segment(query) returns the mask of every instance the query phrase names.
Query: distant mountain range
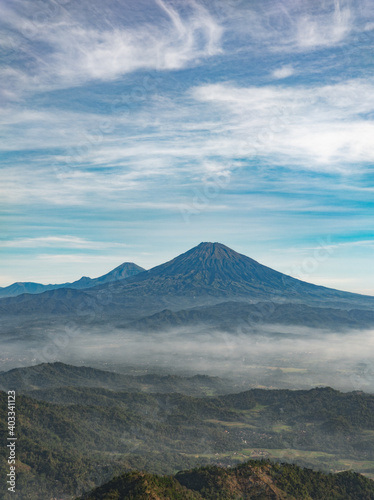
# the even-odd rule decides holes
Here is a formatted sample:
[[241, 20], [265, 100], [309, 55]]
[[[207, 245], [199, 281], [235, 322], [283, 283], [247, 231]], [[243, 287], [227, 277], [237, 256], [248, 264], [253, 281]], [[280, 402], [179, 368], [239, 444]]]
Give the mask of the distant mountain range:
[[145, 270], [143, 268], [133, 263], [125, 262], [108, 273], [97, 278], [82, 277], [78, 280], [72, 283], [54, 284], [43, 285], [43, 284], [31, 282], [17, 282], [5, 287], [0, 287], [0, 297], [12, 297], [24, 294], [38, 294], [43, 292], [62, 288], [81, 289], [85, 289], [95, 287], [95, 286], [131, 277]]
[[366, 328], [374, 325], [374, 297], [340, 291], [304, 282], [271, 269], [219, 243], [203, 243], [166, 263], [146, 271], [134, 264], [124, 264], [107, 275], [88, 282], [89, 286], [80, 286], [81, 279], [68, 287], [46, 291], [40, 294], [26, 294], [0, 299], [0, 312], [4, 318], [28, 318], [38, 322], [46, 318], [61, 321], [73, 317], [80, 322], [94, 310], [96, 320], [123, 328], [162, 330], [178, 326], [194, 326], [201, 324], [216, 328], [235, 329], [241, 326], [265, 323], [289, 324], [333, 328]]

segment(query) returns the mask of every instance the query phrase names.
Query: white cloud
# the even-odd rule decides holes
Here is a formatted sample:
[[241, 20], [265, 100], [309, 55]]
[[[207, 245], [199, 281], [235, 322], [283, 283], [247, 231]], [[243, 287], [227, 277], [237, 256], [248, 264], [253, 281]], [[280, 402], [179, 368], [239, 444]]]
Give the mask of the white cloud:
[[365, 31], [373, 31], [374, 29], [374, 22], [370, 22], [366, 24], [363, 29]]
[[291, 65], [286, 65], [288, 66], [282, 66], [281, 68], [275, 69], [272, 73], [272, 77], [276, 79], [282, 79], [287, 78], [295, 74], [295, 70], [294, 69]]
[[[365, 171], [374, 159], [372, 144], [374, 124], [372, 119], [367, 118], [374, 110], [374, 83], [368, 79], [315, 87], [272, 85], [260, 87], [239, 87], [229, 83], [205, 85], [193, 88], [190, 94], [175, 101], [149, 100], [148, 105], [126, 117], [68, 112], [63, 112], [59, 115], [52, 111], [18, 111], [5, 113], [0, 120], [0, 129], [4, 134], [4, 143], [10, 151], [29, 147], [42, 150], [36, 157], [9, 162], [2, 167], [2, 201], [11, 204], [46, 204], [66, 206], [105, 205], [127, 208], [157, 208], [174, 211], [183, 186], [190, 182], [204, 182], [208, 176], [223, 175], [229, 177], [235, 169], [239, 170], [254, 158], [261, 159], [263, 164], [276, 165], [281, 163], [291, 169], [352, 174]], [[278, 188], [292, 189], [295, 183], [309, 182], [290, 174], [286, 179], [278, 180]], [[252, 174], [252, 187], [263, 186], [265, 171]], [[112, 119], [113, 129], [110, 134], [100, 134], [100, 122]], [[157, 115], [157, 123], [153, 123], [151, 130], [144, 132], [152, 117]], [[346, 189], [360, 191], [362, 187], [347, 183]], [[61, 153], [42, 151], [46, 148], [59, 148]], [[161, 184], [164, 195], [161, 199], [156, 194]]]
[[299, 19], [297, 23], [297, 43], [300, 48], [314, 48], [324, 46], [334, 46], [340, 42], [351, 32], [353, 25], [352, 12], [348, 6], [342, 7], [340, 0], [334, 0], [334, 11], [328, 15], [323, 15], [317, 14], [310, 16], [304, 16]]
[[58, 263], [62, 264], [63, 263], [89, 263], [93, 264], [108, 263], [108, 265], [112, 265], [111, 262], [115, 265], [121, 265], [118, 261], [118, 256], [99, 255], [85, 254], [58, 254], [39, 254], [36, 258], [41, 261], [45, 262]]
[[71, 236], [48, 236], [46, 237], [25, 238], [13, 239], [15, 240], [0, 241], [0, 248], [64, 248], [87, 249], [94, 250], [114, 248], [123, 248], [129, 246], [125, 244], [113, 242], [90, 241], [83, 238]]
[[[82, 84], [91, 80], [99, 80], [110, 81], [128, 73], [140, 70], [175, 70], [191, 65], [199, 64], [200, 60], [220, 53], [223, 28], [216, 22], [207, 9], [192, 1], [187, 3], [183, 11], [183, 17], [171, 4], [161, 0], [156, 0], [159, 11], [152, 23], [144, 22], [128, 26], [118, 25], [102, 22], [99, 26], [92, 21], [84, 23], [77, 16], [73, 17], [68, 11], [61, 10], [57, 16], [50, 16], [48, 22], [28, 11], [27, 4], [24, 5], [23, 13], [17, 12], [9, 7], [1, 9], [10, 28], [16, 31], [16, 40], [21, 35], [28, 39], [27, 45], [24, 49], [27, 53], [29, 60], [33, 62], [32, 69], [12, 69], [13, 86], [36, 91], [51, 88], [60, 88]], [[41, 43], [47, 49], [42, 52], [38, 52]], [[165, 16], [167, 22], [162, 22]]]
[[275, 52], [309, 52], [313, 50], [324, 48], [334, 48], [344, 44], [352, 34], [372, 29], [373, 23], [373, 3], [369, 0], [361, 0], [357, 2], [350, 0], [291, 0], [287, 1], [265, 0], [259, 2], [231, 1], [219, 0], [211, 2], [205, 0], [205, 4], [210, 4], [217, 18], [225, 26], [228, 40], [250, 40], [250, 44], [246, 44], [246, 50], [257, 50]]
[[231, 146], [231, 157], [243, 155], [266, 157], [274, 161], [322, 171], [344, 171], [348, 173], [354, 168], [366, 169], [362, 163], [374, 162], [374, 151], [372, 147], [372, 139], [374, 131], [374, 122], [370, 119], [365, 119], [363, 115], [372, 113], [374, 109], [374, 84], [370, 81], [357, 80], [339, 84], [316, 87], [299, 86], [287, 87], [275, 86], [242, 88], [227, 84], [216, 84], [201, 86], [194, 89], [193, 94], [196, 99], [209, 104], [220, 110], [220, 122], [226, 123], [227, 136], [216, 144], [217, 151], [224, 149], [225, 140]]
[[231, 40], [237, 36], [241, 41], [250, 40], [245, 49], [251, 51], [271, 52], [282, 53], [309, 52], [324, 48], [333, 48], [344, 44], [352, 33], [361, 31], [371, 17], [372, 9], [369, 3], [355, 3], [350, 0], [311, 0], [280, 2], [269, 0], [264, 0], [260, 2], [227, 2], [226, 8], [222, 6], [226, 2], [221, 2], [222, 8], [217, 12], [220, 20], [225, 19], [225, 27]]
[[[344, 42], [353, 31], [365, 28], [357, 25], [358, 7], [347, 1], [343, 5], [339, 0], [296, 2], [275, 2], [269, 1], [256, 5], [256, 10], [242, 2], [210, 2], [191, 0], [186, 2], [161, 0], [149, 0], [150, 15], [132, 19], [133, 8], [127, 3], [119, 8], [112, 5], [107, 9], [99, 8], [93, 0], [90, 11], [85, 11], [85, 4], [70, 4], [65, 7], [56, 5], [49, 9], [43, 4], [36, 5], [20, 0], [11, 5], [1, 4], [0, 15], [9, 29], [4, 32], [3, 45], [10, 48], [11, 54], [4, 61], [7, 78], [3, 85], [4, 98], [13, 99], [27, 90], [36, 91], [80, 85], [93, 80], [109, 81], [138, 70], [175, 70], [201, 64], [207, 58], [224, 53], [224, 41], [236, 41], [236, 50], [275, 52], [309, 51], [320, 47], [333, 47]], [[102, 10], [100, 22], [94, 14]], [[365, 22], [367, 29], [372, 25], [367, 18]], [[22, 64], [27, 58], [29, 65]], [[280, 72], [278, 78], [285, 78]]]

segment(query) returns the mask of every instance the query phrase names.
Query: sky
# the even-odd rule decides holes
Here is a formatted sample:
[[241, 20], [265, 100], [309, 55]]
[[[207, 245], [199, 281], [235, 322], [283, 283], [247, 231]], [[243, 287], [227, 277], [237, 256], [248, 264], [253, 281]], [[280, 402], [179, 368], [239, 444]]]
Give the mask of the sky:
[[374, 138], [374, 3], [369, 0], [99, 0], [0, 0], [1, 35], [0, 40], [1, 67], [0, 88], [1, 186], [0, 287], [19, 281], [58, 283], [79, 279], [82, 275], [96, 277], [128, 260], [149, 269], [204, 241], [218, 241], [273, 268], [309, 282], [346, 290], [374, 295], [373, 249]]

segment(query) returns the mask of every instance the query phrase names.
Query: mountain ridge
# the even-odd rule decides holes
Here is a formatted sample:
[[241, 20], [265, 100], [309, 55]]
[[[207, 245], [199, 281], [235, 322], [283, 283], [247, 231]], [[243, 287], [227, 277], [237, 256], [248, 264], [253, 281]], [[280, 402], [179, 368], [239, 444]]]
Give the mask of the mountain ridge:
[[247, 499], [270, 500], [294, 500], [301, 499], [320, 500], [324, 499], [349, 500], [374, 499], [374, 482], [359, 474], [351, 472], [342, 472], [334, 474], [328, 474], [307, 469], [303, 469], [295, 465], [259, 460], [251, 460], [232, 468], [228, 468], [213, 466], [207, 466], [179, 472], [173, 476], [162, 476], [144, 472], [132, 471], [116, 477], [107, 483], [82, 496], [77, 500], [103, 500], [111, 498], [126, 498], [136, 500], [176, 500], [180, 499], [193, 500], [214, 500], [220, 498], [227, 500]]
[[[159, 284], [160, 278], [165, 279], [171, 278], [167, 284], [172, 287], [172, 293], [184, 292], [190, 288], [194, 289], [198, 286], [204, 289], [208, 287], [217, 289], [225, 295], [227, 291], [239, 295], [244, 292], [259, 290], [261, 287], [269, 292], [277, 289], [283, 292], [291, 291], [294, 295], [302, 287], [307, 288], [312, 293], [325, 292], [339, 296], [341, 295], [359, 297], [371, 297], [374, 302], [374, 297], [343, 291], [309, 283], [282, 273], [260, 263], [255, 260], [220, 243], [203, 242], [198, 245], [174, 258], [143, 273], [130, 278], [124, 283], [119, 283], [118, 288], [123, 286], [128, 288], [152, 280], [152, 286]], [[183, 284], [174, 283], [183, 278]], [[115, 291], [116, 285], [110, 288]]]
[[0, 373], [0, 391], [15, 390], [20, 393], [27, 393], [34, 391], [57, 389], [64, 387], [71, 387], [103, 389], [134, 392], [138, 391], [147, 392], [178, 392], [191, 395], [204, 395], [208, 392], [218, 394], [237, 390], [237, 386], [231, 381], [214, 376], [202, 375], [187, 376], [173, 375], [160, 375], [153, 373], [148, 373], [141, 375], [124, 374], [119, 372], [100, 369], [85, 365], [79, 366], [58, 362], [45, 363], [24, 367], [15, 368]]
[[60, 284], [49, 284], [45, 285], [40, 283], [30, 282], [16, 282], [6, 287], [0, 287], [0, 298], [13, 297], [26, 293], [31, 294], [37, 294], [52, 290], [64, 288], [81, 289], [85, 289], [94, 287], [98, 285], [122, 279], [125, 279], [138, 273], [145, 271], [145, 269], [132, 262], [125, 262], [105, 274], [96, 278], [91, 278], [84, 276], [73, 282], [68, 282]]
[[[219, 243], [202, 242], [195, 247], [169, 261], [122, 282], [113, 283], [110, 287], [113, 303], [120, 304], [124, 312], [127, 302], [133, 310], [140, 302], [143, 307], [139, 308], [140, 315], [144, 317], [145, 303], [149, 303], [149, 314], [154, 314], [164, 309], [175, 311], [200, 306], [211, 306], [227, 301], [244, 301], [250, 303], [265, 301], [276, 303], [288, 302], [341, 308], [374, 308], [374, 297], [350, 293], [308, 283], [276, 271]], [[105, 289], [105, 285], [91, 289], [90, 293], [99, 293]]]
[[0, 311], [4, 316], [11, 317], [16, 315], [40, 317], [67, 315], [82, 318], [87, 311], [93, 311], [95, 318], [115, 324], [134, 321], [167, 309], [178, 311], [200, 306], [213, 306], [223, 302], [235, 301], [253, 304], [261, 302], [302, 304], [310, 306], [344, 309], [374, 309], [374, 297], [336, 290], [308, 283], [276, 271], [219, 243], [202, 242], [195, 247], [165, 263], [125, 279], [104, 283], [82, 290], [75, 290], [66, 288], [49, 291], [36, 295], [21, 295], [16, 297], [0, 299]]
[[338, 328], [342, 331], [355, 328], [360, 329], [369, 328], [374, 325], [374, 311], [355, 309], [342, 310], [337, 308], [323, 307], [312, 307], [303, 304], [260, 302], [254, 304], [243, 302], [227, 301], [212, 305], [201, 306], [175, 311], [164, 309], [152, 315], [143, 317], [128, 324], [127, 328], [143, 331], [166, 331], [180, 327], [192, 327], [203, 324], [208, 328], [228, 331], [243, 332], [257, 326], [269, 324], [304, 326], [311, 328]]

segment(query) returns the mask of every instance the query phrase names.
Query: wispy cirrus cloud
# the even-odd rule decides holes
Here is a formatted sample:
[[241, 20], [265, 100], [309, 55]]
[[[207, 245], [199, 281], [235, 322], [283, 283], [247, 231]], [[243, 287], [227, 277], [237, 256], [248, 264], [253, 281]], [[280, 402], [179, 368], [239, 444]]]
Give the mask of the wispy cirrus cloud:
[[[4, 53], [2, 74], [8, 83], [2, 87], [4, 99], [18, 98], [25, 91], [39, 92], [45, 90], [83, 85], [91, 81], [112, 81], [124, 75], [141, 70], [171, 71], [194, 66], [201, 66], [208, 58], [233, 51], [232, 42], [236, 45], [234, 53], [238, 50], [263, 51], [274, 52], [301, 52], [343, 44], [352, 33], [364, 30], [365, 26], [370, 26], [369, 19], [374, 10], [367, 1], [358, 6], [348, 0], [276, 2], [269, 0], [255, 6], [238, 1], [232, 2], [193, 0], [187, 2], [162, 0], [149, 0], [136, 6], [126, 3], [121, 6], [111, 1], [106, 9], [96, 3], [50, 2], [36, 2], [32, 4], [24, 0], [19, 0], [11, 4], [0, 5], [0, 14], [4, 28], [3, 45]], [[145, 4], [150, 13], [149, 17], [139, 16], [138, 12]], [[101, 18], [96, 14], [101, 10]]]
[[233, 133], [228, 135], [233, 155], [236, 147], [239, 154], [252, 156], [269, 157], [278, 162], [297, 165], [301, 168], [308, 168], [325, 171], [352, 171], [352, 164], [359, 165], [361, 169], [374, 160], [374, 154], [371, 144], [374, 131], [374, 122], [371, 117], [374, 110], [373, 81], [356, 80], [332, 85], [323, 85], [319, 87], [293, 86], [240, 87], [230, 84], [216, 84], [201, 86], [194, 89], [193, 94], [196, 99], [209, 104], [221, 110], [220, 118]]
[[[146, 107], [135, 110], [128, 116], [76, 112], [34, 111], [7, 112], [0, 120], [0, 127], [6, 139], [4, 149], [11, 151], [53, 148], [53, 165], [66, 162], [69, 166], [70, 174], [78, 184], [76, 188], [72, 185], [72, 194], [77, 188], [80, 180], [94, 183], [93, 169], [101, 167], [118, 169], [116, 175], [120, 175], [129, 187], [135, 187], [134, 182], [153, 176], [200, 169], [207, 174], [212, 164], [211, 156], [219, 156], [224, 161], [235, 158], [258, 156], [270, 159], [307, 169], [329, 171], [341, 170], [348, 174], [353, 163], [361, 170], [374, 159], [372, 144], [374, 103], [374, 81], [370, 78], [318, 86], [298, 85], [239, 86], [234, 83], [216, 83], [194, 87], [176, 101], [149, 99]], [[111, 134], [101, 133], [99, 124], [105, 120], [111, 124]], [[41, 156], [39, 165], [50, 165], [50, 160]], [[110, 188], [111, 182], [108, 176], [102, 183]], [[183, 159], [190, 162], [188, 167], [183, 165]], [[17, 175], [13, 166], [11, 176]], [[89, 166], [90, 171], [79, 171]], [[196, 112], [200, 123], [196, 124]], [[158, 120], [152, 122], [154, 115]], [[53, 170], [47, 175], [54, 175]]]
[[30, 248], [58, 248], [56, 249], [67, 248], [84, 249], [97, 250], [115, 248], [124, 248], [128, 246], [126, 244], [114, 242], [92, 241], [78, 237], [66, 235], [67, 236], [49, 236], [29, 238], [20, 238], [4, 241], [0, 241], [0, 248]]
[[[7, 37], [8, 45], [17, 47], [18, 52], [12, 53], [9, 61], [12, 65], [3, 70], [15, 89], [36, 91], [80, 85], [92, 80], [109, 81], [138, 70], [174, 70], [198, 64], [204, 59], [222, 52], [221, 41], [223, 29], [205, 7], [194, 1], [188, 2], [180, 13], [181, 5], [174, 5], [163, 0], [156, 0], [150, 3], [154, 16], [153, 20], [131, 23], [132, 9], [130, 4], [115, 7], [108, 18], [104, 13], [100, 23], [90, 12], [86, 12], [86, 19], [75, 12], [76, 6], [68, 2], [65, 7], [54, 5], [55, 15], [51, 14], [46, 5], [37, 7], [20, 0], [14, 5], [2, 5], [0, 13], [8, 30]], [[22, 61], [26, 57], [33, 63], [25, 66]], [[126, 24], [126, 10], [131, 21]], [[116, 20], [115, 15], [116, 9], [120, 9]], [[8, 58], [4, 58], [5, 65]]]
[[303, 48], [312, 48], [335, 45], [342, 41], [352, 30], [354, 26], [353, 14], [349, 4], [340, 0], [335, 0], [333, 10], [328, 15], [324, 14], [314, 13], [310, 15], [302, 15], [298, 20], [296, 26], [296, 39], [298, 47]]
[[[2, 201], [11, 204], [44, 204], [66, 206], [109, 206], [124, 209], [146, 208], [174, 211], [178, 208], [178, 197], [185, 195], [187, 185], [202, 183], [219, 175], [227, 180], [224, 185], [233, 188], [245, 168], [251, 169], [251, 189], [289, 191], [306, 189], [314, 180], [295, 176], [295, 171], [354, 176], [367, 172], [374, 157], [372, 146], [374, 101], [374, 83], [370, 80], [355, 79], [342, 83], [318, 86], [296, 85], [238, 86], [233, 83], [201, 85], [180, 96], [177, 105], [169, 100], [150, 100], [147, 107], [138, 109], [126, 117], [87, 113], [62, 112], [61, 118], [51, 111], [10, 114], [0, 119], [5, 135], [7, 124], [11, 124], [6, 143], [9, 149], [20, 152], [25, 145], [41, 151], [24, 162], [22, 154], [10, 158], [2, 169]], [[370, 187], [355, 183], [339, 182], [340, 189], [352, 191], [363, 198], [370, 196]], [[87, 140], [96, 133], [93, 124], [112, 119], [113, 128], [110, 134], [98, 135], [98, 140]], [[335, 192], [336, 180], [325, 179], [316, 181], [315, 189], [327, 188]], [[277, 177], [276, 187], [270, 173], [273, 165], [281, 165], [289, 172]], [[219, 200], [209, 203], [209, 210], [227, 205]], [[152, 116], [157, 116], [157, 122], [148, 127]], [[157, 191], [162, 187], [164, 196], [160, 198]], [[24, 129], [24, 121], [33, 125]], [[314, 210], [321, 211], [320, 201]], [[258, 165], [254, 170], [250, 165], [254, 162]], [[200, 120], [196, 124], [196, 112]]]
[[372, 10], [368, 1], [359, 5], [349, 0], [310, 0], [302, 1], [294, 0], [278, 2], [270, 0], [266, 0], [255, 5], [250, 3], [238, 2], [222, 7], [226, 17], [228, 26], [236, 24], [236, 31], [243, 37], [251, 40], [251, 49], [257, 48], [261, 45], [262, 49], [271, 52], [306, 52], [331, 47], [335, 47], [345, 42], [350, 35], [367, 23], [366, 15]]

